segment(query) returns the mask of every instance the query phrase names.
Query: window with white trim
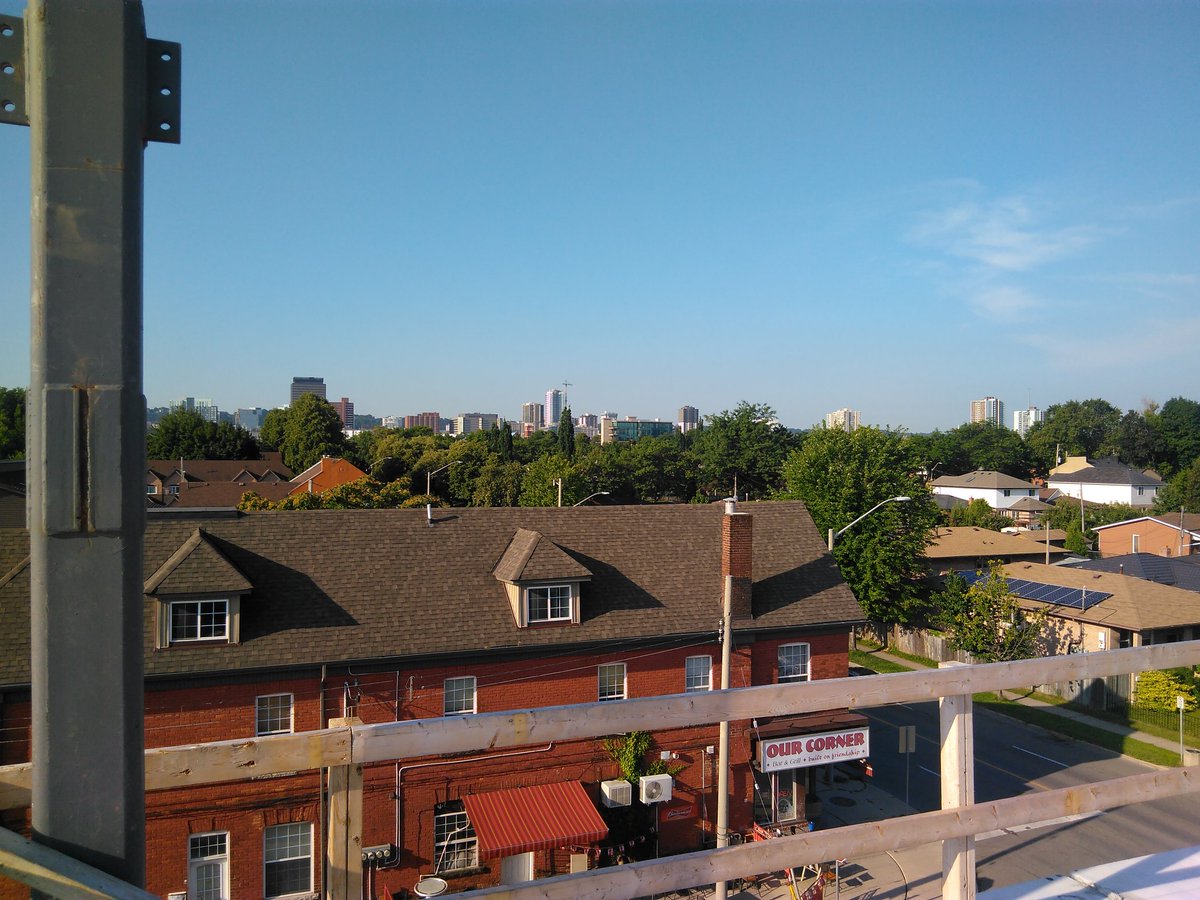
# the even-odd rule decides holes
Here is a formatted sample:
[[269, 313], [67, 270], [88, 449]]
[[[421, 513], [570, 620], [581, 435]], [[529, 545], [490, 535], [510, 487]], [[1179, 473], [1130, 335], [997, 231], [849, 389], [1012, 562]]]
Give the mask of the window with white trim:
[[264, 695], [256, 697], [256, 736], [293, 733], [294, 728], [294, 711], [293, 694], [285, 694]]
[[1132, 534], [1131, 539], [1131, 553], [1138, 553], [1140, 546], [1140, 534]]
[[778, 679], [779, 683], [798, 681], [807, 681], [810, 677], [810, 645], [806, 643], [782, 644], [778, 649]]
[[709, 691], [712, 687], [712, 657], [707, 655], [691, 656], [686, 658], [685, 667], [685, 692]]
[[158, 489], [156, 484], [151, 483], [146, 485], [146, 493], [149, 495], [158, 494]]
[[598, 665], [598, 701], [622, 700], [626, 698], [626, 667], [624, 663], [613, 663]]
[[290, 823], [280, 825], [268, 826], [264, 831], [264, 897], [271, 898], [311, 893], [313, 888], [312, 827], [311, 823]]
[[227, 599], [207, 600], [172, 601], [169, 605], [170, 625], [169, 629], [170, 643], [177, 643], [214, 640], [229, 640], [229, 603]]
[[528, 623], [567, 621], [572, 621], [572, 591], [570, 585], [551, 585], [526, 588], [527, 618]]
[[188, 890], [187, 894], [188, 900], [229, 900], [229, 876], [228, 831], [215, 833], [194, 834], [189, 837]]
[[452, 801], [439, 807], [434, 816], [434, 874], [473, 868], [478, 865], [477, 836], [460, 801]]
[[444, 679], [444, 715], [472, 714], [476, 712], [476, 676], [471, 676]]

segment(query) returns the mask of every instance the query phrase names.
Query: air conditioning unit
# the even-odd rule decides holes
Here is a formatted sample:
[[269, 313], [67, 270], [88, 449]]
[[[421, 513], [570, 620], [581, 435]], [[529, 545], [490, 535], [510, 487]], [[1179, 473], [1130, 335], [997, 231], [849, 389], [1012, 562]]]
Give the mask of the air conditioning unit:
[[641, 776], [640, 781], [640, 799], [642, 803], [649, 804], [665, 802], [671, 799], [673, 781], [672, 776], [665, 774], [657, 775]]
[[627, 780], [609, 780], [601, 782], [602, 799], [603, 805], [610, 808], [630, 806], [632, 800], [632, 785]]

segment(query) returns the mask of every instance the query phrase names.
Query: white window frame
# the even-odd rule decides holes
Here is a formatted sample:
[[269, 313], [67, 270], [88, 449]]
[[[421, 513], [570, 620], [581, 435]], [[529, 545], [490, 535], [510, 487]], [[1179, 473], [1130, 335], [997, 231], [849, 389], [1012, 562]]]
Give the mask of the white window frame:
[[[294, 695], [289, 692], [257, 696], [255, 707], [255, 732], [256, 736], [293, 733], [295, 712]], [[284, 709], [284, 704], [277, 702], [286, 699], [286, 728], [281, 723], [284, 717], [280, 714]]]
[[[473, 869], [479, 866], [477, 836], [466, 812], [460, 808], [450, 808], [442, 812], [435, 811], [434, 820], [434, 853], [433, 858], [435, 874]], [[452, 865], [445, 865], [448, 859]], [[458, 804], [449, 804], [454, 807]]]
[[473, 714], [477, 712], [477, 681], [475, 676], [461, 676], [444, 679], [443, 702], [443, 715], [447, 716], [467, 714]]
[[708, 655], [687, 656], [685, 663], [685, 692], [697, 692], [708, 691], [712, 689], [712, 680], [713, 657]]
[[146, 485], [146, 494], [149, 495], [158, 494], [158, 488], [156, 484], [151, 483]]
[[[526, 619], [529, 624], [573, 621], [574, 601], [574, 591], [571, 584], [553, 584], [525, 588]], [[533, 594], [545, 592], [545, 616], [535, 616]], [[555, 616], [554, 609], [557, 600], [561, 606], [561, 594], [555, 598], [555, 592], [566, 591], [566, 612]]]
[[[170, 644], [213, 642], [217, 641], [228, 642], [230, 638], [230, 601], [226, 598], [169, 601], [168, 609], [167, 637]], [[182, 611], [183, 607], [195, 607], [195, 633], [190, 636], [178, 636], [176, 632], [176, 609]], [[223, 633], [205, 634], [204, 618], [207, 614], [215, 624], [218, 606], [223, 607], [224, 613], [224, 624]]]
[[[803, 682], [811, 680], [811, 645], [806, 642], [794, 642], [780, 645], [777, 654], [777, 679], [779, 683]], [[803, 656], [803, 671], [793, 674], [784, 674], [786, 668], [790, 668], [793, 664], [790, 660], [785, 667], [785, 656], [791, 656], [794, 651]], [[798, 648], [803, 648], [802, 652]]]
[[[313, 827], [311, 822], [283, 824], [265, 827], [263, 834], [263, 879], [264, 897], [270, 898], [309, 895], [313, 893]], [[267, 873], [270, 865], [289, 862], [303, 859], [308, 859], [308, 885], [298, 890], [275, 894], [268, 893]], [[268, 842], [276, 835], [284, 833], [288, 834], [287, 840], [290, 845], [292, 835], [298, 837], [301, 845], [307, 844], [307, 855], [296, 853], [292, 855], [269, 859], [269, 851]], [[282, 849], [286, 852], [290, 848], [286, 844]]]
[[1131, 553], [1138, 553], [1140, 545], [1140, 535], [1136, 533], [1131, 535]]
[[[229, 900], [230, 895], [229, 880], [230, 867], [229, 862], [229, 831], [208, 832], [189, 835], [188, 848], [188, 886], [187, 897], [191, 900], [198, 900], [200, 895], [197, 891], [198, 871], [199, 867], [215, 864], [219, 866], [221, 882], [219, 892], [220, 900]], [[206, 842], [213, 838], [221, 838], [221, 852], [197, 852], [206, 849], [200, 842]]]
[[[625, 662], [601, 664], [597, 667], [597, 693], [598, 701], [602, 702], [626, 699], [628, 695], [627, 688], [627, 671]], [[619, 693], [614, 690], [615, 683], [611, 677], [618, 669], [620, 673], [619, 686]], [[606, 672], [610, 676], [606, 680]]]

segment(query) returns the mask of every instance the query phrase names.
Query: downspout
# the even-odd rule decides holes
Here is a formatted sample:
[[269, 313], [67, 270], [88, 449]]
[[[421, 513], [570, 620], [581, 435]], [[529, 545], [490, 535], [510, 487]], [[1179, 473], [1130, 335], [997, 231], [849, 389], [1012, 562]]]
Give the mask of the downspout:
[[[328, 848], [324, 847], [325, 837], [328, 833], [326, 784], [327, 768], [322, 767], [318, 773], [319, 817], [322, 845], [326, 852], [322, 852], [322, 878], [321, 882], [323, 891], [328, 885]], [[327, 672], [327, 665], [322, 663], [320, 672], [319, 695], [319, 728], [324, 729], [326, 725], [324, 694]]]

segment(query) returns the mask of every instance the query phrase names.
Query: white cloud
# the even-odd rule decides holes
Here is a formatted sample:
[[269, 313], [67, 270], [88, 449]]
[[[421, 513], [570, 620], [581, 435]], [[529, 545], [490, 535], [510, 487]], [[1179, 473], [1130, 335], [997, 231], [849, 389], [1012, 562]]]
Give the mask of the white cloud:
[[1200, 316], [1181, 319], [1140, 320], [1135, 334], [1131, 332], [1127, 320], [1113, 320], [1110, 331], [1078, 335], [1069, 330], [1043, 331], [1022, 335], [1018, 339], [1027, 345], [1047, 352], [1047, 358], [1062, 368], [1075, 370], [1109, 371], [1126, 367], [1135, 374], [1145, 365], [1145, 360], [1132, 351], [1147, 351], [1159, 362], [1181, 357], [1190, 362], [1194, 359], [1195, 349], [1200, 343]]
[[1024, 272], [1052, 261], [1078, 252], [1100, 239], [1105, 232], [1096, 226], [1078, 225], [1051, 227], [1042, 223], [1044, 214], [1033, 207], [1027, 199], [1019, 196], [1010, 196], [987, 203], [968, 201], [923, 214], [909, 233], [910, 240], [952, 256], [967, 260], [995, 273]]
[[979, 315], [990, 320], [1011, 323], [1025, 321], [1030, 318], [1030, 313], [1039, 309], [1042, 304], [1031, 294], [1022, 288], [1007, 286], [996, 286], [975, 291], [969, 298], [969, 302]]

